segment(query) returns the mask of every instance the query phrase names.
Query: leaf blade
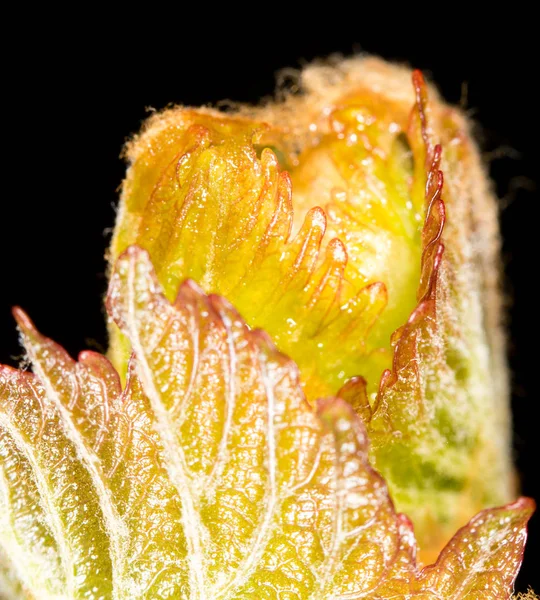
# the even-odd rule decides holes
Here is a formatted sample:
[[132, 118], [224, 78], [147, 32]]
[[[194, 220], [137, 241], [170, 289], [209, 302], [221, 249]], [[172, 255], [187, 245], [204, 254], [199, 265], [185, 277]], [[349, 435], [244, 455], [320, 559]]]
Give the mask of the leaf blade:
[[[48, 518], [57, 543], [66, 579], [67, 594], [77, 598], [86, 595], [92, 599], [112, 591], [112, 572], [106, 528], [101, 514], [98, 497], [88, 473], [79, 460], [76, 449], [64, 433], [59, 421], [59, 416], [39, 382], [32, 376], [3, 366], [0, 370], [0, 393], [2, 428], [10, 434], [31, 465], [38, 485], [40, 502]], [[81, 501], [77, 502], [77, 493], [82, 495]]]
[[92, 466], [94, 486], [100, 489], [102, 512], [108, 516], [108, 528], [114, 556], [115, 586], [129, 597], [161, 593], [160, 589], [170, 593], [175, 590], [179, 593], [186, 582], [181, 568], [186, 553], [182, 529], [178, 524], [181, 514], [171, 485], [162, 464], [160, 442], [153, 430], [153, 415], [135, 374], [133, 364], [129, 367], [127, 384], [122, 391], [118, 374], [106, 358], [94, 352], [82, 352], [77, 363], [60, 347], [51, 340], [41, 335], [23, 312], [17, 311], [16, 316], [28, 354], [61, 418], [63, 428], [81, 449], [78, 454], [85, 464]]

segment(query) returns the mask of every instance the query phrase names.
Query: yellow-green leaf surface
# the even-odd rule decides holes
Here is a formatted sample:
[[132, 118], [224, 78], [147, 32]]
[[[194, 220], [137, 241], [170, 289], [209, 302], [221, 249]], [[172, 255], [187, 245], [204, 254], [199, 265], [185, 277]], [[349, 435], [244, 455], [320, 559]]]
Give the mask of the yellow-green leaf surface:
[[58, 346], [37, 332], [24, 314], [17, 310], [16, 314], [24, 336], [25, 344], [36, 373], [44, 384], [48, 398], [61, 418], [64, 428], [89, 466], [101, 499], [101, 507], [111, 533], [104, 554], [109, 554], [118, 585], [136, 597], [150, 590], [157, 598], [178, 595], [186, 582], [186, 571], [180, 567], [185, 558], [186, 546], [181, 520], [181, 507], [162, 461], [160, 440], [153, 428], [153, 416], [149, 405], [131, 366], [125, 389], [121, 388], [119, 376], [106, 358], [93, 352], [82, 352], [77, 364]]
[[396, 513], [383, 480], [368, 464], [366, 428], [345, 400], [330, 399], [307, 403], [295, 364], [278, 351], [264, 332], [250, 329], [231, 305], [220, 296], [206, 296], [193, 282], [183, 283], [173, 304], [164, 295], [146, 252], [133, 246], [120, 258], [111, 279], [108, 308], [134, 349], [127, 386], [122, 391], [117, 374], [105, 358], [85, 351], [75, 363], [58, 346], [38, 333], [23, 312], [16, 313], [36, 375], [3, 367], [0, 371], [1, 494], [0, 547], [0, 588], [7, 598], [172, 598], [196, 600], [286, 599], [509, 599], [521, 558], [533, 502], [525, 498], [505, 507], [482, 512], [457, 533], [434, 565], [422, 568], [416, 564], [416, 544], [409, 519]]
[[0, 374], [0, 431], [2, 459], [0, 463], [3, 507], [1, 537], [2, 553], [10, 559], [11, 567], [20, 578], [22, 585], [32, 591], [32, 596], [46, 598], [97, 597], [93, 590], [100, 590], [104, 597], [112, 592], [113, 566], [110, 554], [111, 540], [106, 531], [105, 501], [101, 507], [101, 488], [94, 476], [92, 465], [81, 460], [77, 447], [60, 423], [60, 416], [50, 402], [43, 385], [31, 375], [3, 367]]
[[[131, 168], [126, 180], [111, 255], [113, 259], [134, 242], [149, 251], [166, 294], [171, 298], [183, 278], [193, 278], [208, 293], [220, 293], [236, 305], [250, 325], [266, 329], [280, 350], [289, 354], [298, 362], [307, 392], [317, 397], [336, 392], [349, 377], [362, 374], [374, 394], [382, 369], [391, 363], [390, 335], [405, 322], [415, 305], [422, 248], [421, 236], [424, 208], [424, 151], [416, 122], [408, 129], [406, 113], [396, 116], [388, 105], [368, 106], [358, 98], [336, 105], [325, 119], [325, 129], [300, 150], [293, 150], [293, 140], [285, 128], [254, 119], [221, 114], [215, 111], [180, 109], [163, 113], [150, 121], [146, 131], [130, 147]], [[113, 327], [111, 356], [121, 370], [128, 350], [118, 341]]]
[[[133, 242], [148, 250], [169, 300], [183, 278], [192, 278], [208, 293], [220, 293], [235, 305], [250, 326], [264, 328], [280, 350], [298, 363], [305, 392], [311, 398], [338, 394], [354, 404], [370, 431], [372, 461], [388, 482], [398, 508], [411, 516], [424, 550], [437, 554], [450, 535], [480, 509], [508, 502], [515, 494], [509, 447], [510, 420], [497, 271], [499, 247], [496, 206], [465, 118], [425, 85], [420, 75], [372, 58], [356, 58], [339, 63], [307, 67], [299, 79], [300, 94], [260, 108], [241, 107], [230, 115], [214, 110], [177, 108], [154, 116], [126, 150], [130, 162], [111, 251], [111, 262]], [[122, 373], [131, 346], [112, 324], [110, 357]]]

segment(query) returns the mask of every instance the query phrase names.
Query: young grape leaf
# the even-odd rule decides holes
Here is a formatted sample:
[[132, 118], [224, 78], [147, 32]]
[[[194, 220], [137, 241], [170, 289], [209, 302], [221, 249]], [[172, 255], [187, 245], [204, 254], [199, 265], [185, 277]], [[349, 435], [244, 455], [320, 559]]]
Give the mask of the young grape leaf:
[[[164, 297], [146, 251], [133, 247], [121, 256], [112, 277], [107, 306], [135, 350], [124, 391], [108, 360], [93, 353], [82, 353], [79, 362], [72, 361], [60, 347], [38, 333], [22, 311], [16, 313], [36, 375], [3, 367], [0, 373], [0, 432], [5, 442], [0, 460], [3, 510], [0, 533], [1, 581], [14, 598], [163, 598], [210, 599], [286, 598], [307, 599], [510, 598], [525, 540], [525, 527], [534, 503], [526, 498], [500, 509], [485, 510], [455, 536], [434, 565], [423, 569], [416, 565], [416, 544], [409, 520], [395, 512], [384, 481], [368, 464], [366, 429], [349, 405], [339, 398], [307, 403], [293, 362], [278, 352], [264, 332], [249, 329], [229, 303], [217, 296], [207, 296], [190, 281], [183, 284], [173, 305]], [[24, 504], [10, 501], [24, 493]]]
[[[181, 280], [190, 276], [206, 291], [225, 295], [252, 326], [265, 329], [279, 349], [297, 361], [307, 397], [345, 395], [368, 423], [373, 464], [385, 476], [399, 509], [411, 515], [424, 550], [433, 560], [453, 532], [481, 508], [509, 502], [515, 491], [510, 456], [508, 394], [501, 327], [497, 265], [499, 249], [496, 207], [465, 117], [442, 102], [417, 73], [411, 86], [411, 71], [369, 58], [356, 58], [334, 64], [310, 66], [300, 76], [301, 93], [260, 108], [240, 107], [235, 113], [177, 108], [152, 117], [143, 131], [128, 147], [129, 167], [111, 252], [111, 262], [133, 242], [149, 251], [167, 296], [172, 299]], [[111, 324], [111, 356], [121, 373], [131, 346]]]

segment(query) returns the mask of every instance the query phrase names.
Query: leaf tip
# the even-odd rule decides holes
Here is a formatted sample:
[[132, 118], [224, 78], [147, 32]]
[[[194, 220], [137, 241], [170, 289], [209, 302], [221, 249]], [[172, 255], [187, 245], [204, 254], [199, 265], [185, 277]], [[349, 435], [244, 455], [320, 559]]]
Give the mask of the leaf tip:
[[21, 308], [17, 306], [12, 308], [12, 314], [16, 321], [19, 328], [23, 333], [27, 334], [35, 332], [36, 328], [32, 321], [25, 311]]

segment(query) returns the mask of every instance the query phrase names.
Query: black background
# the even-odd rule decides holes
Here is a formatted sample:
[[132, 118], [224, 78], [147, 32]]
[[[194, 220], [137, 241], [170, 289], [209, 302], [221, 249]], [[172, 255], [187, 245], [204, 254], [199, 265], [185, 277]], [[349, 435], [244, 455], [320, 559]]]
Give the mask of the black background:
[[[0, 257], [0, 362], [16, 365], [21, 354], [9, 307], [21, 304], [44, 333], [53, 337], [74, 355], [86, 347], [103, 350], [106, 345], [102, 300], [106, 287], [104, 255], [114, 218], [117, 192], [125, 168], [119, 156], [124, 140], [138, 129], [147, 107], [162, 108], [171, 103], [193, 104], [214, 103], [224, 99], [252, 102], [274, 91], [275, 71], [336, 52], [364, 51], [407, 62], [429, 74], [449, 101], [463, 104], [478, 125], [477, 134], [501, 199], [506, 294], [509, 306], [509, 356], [512, 372], [515, 454], [523, 493], [540, 501], [538, 393], [537, 312], [538, 174], [538, 46], [533, 16], [511, 9], [499, 21], [472, 25], [462, 16], [452, 24], [446, 15], [419, 20], [415, 14], [394, 15], [389, 6], [370, 16], [360, 7], [342, 13], [330, 6], [318, 23], [290, 23], [286, 11], [267, 6], [249, 9], [244, 24], [238, 15], [216, 14], [208, 7], [196, 15], [151, 11], [130, 23], [102, 14], [35, 13], [35, 8], [3, 23], [10, 40], [3, 54], [3, 140]], [[534, 517], [530, 529], [530, 540], [516, 589], [525, 590], [528, 583], [540, 591], [540, 516]]]

